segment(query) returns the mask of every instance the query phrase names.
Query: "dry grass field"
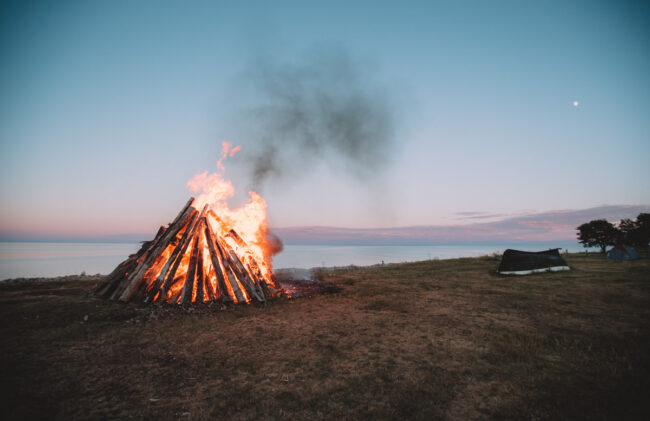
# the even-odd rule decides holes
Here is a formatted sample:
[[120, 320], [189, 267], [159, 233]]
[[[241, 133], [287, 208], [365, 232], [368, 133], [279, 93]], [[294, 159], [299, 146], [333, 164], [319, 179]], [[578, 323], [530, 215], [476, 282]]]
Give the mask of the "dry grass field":
[[508, 278], [494, 274], [498, 262], [488, 257], [410, 263], [380, 267], [354, 268], [321, 274], [324, 281], [342, 288], [338, 293], [293, 300], [279, 299], [263, 307], [236, 306], [222, 311], [216, 306], [177, 308], [117, 303], [91, 298], [92, 281], [11, 282], [0, 285], [0, 372], [3, 419], [161, 419], [202, 420], [295, 419], [299, 420], [344, 419], [554, 419], [650, 419], [650, 259], [614, 263], [599, 255], [568, 255], [571, 271]]

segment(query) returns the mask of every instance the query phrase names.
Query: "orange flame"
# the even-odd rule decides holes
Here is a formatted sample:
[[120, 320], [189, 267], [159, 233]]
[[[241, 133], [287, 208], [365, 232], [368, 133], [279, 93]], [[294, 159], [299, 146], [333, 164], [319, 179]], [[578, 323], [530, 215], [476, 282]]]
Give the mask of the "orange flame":
[[[230, 180], [224, 178], [225, 169], [223, 162], [226, 158], [234, 156], [241, 148], [240, 146], [233, 146], [231, 142], [223, 141], [221, 156], [217, 162], [218, 172], [209, 174], [207, 170], [194, 176], [188, 181], [187, 186], [192, 193], [198, 194], [193, 206], [200, 211], [206, 204], [213, 212], [208, 212], [206, 216], [214, 233], [224, 237], [230, 246], [241, 259], [249, 257], [256, 261], [264, 278], [270, 280], [272, 269], [270, 247], [266, 235], [268, 233], [265, 201], [256, 191], [249, 191], [249, 200], [245, 205], [239, 208], [231, 209], [227, 202], [234, 194], [234, 188]], [[240, 236], [243, 242], [238, 242], [231, 233], [231, 230]]]
[[218, 172], [209, 174], [207, 170], [195, 175], [186, 184], [198, 197], [189, 201], [174, 221], [166, 227], [161, 227], [153, 240], [144, 243], [140, 251], [123, 262], [107, 277], [108, 281], [100, 287], [99, 294], [126, 301], [136, 297], [143, 298], [145, 302], [183, 303], [217, 301], [222, 303], [255, 302], [262, 303], [282, 292], [273, 283], [271, 257], [275, 249], [268, 238], [266, 203], [262, 197], [250, 190], [248, 203], [239, 208], [231, 209], [227, 203], [234, 193], [234, 188], [230, 180], [224, 178], [225, 168], [222, 163], [226, 158], [234, 156], [241, 148], [224, 141], [222, 152], [217, 164]]

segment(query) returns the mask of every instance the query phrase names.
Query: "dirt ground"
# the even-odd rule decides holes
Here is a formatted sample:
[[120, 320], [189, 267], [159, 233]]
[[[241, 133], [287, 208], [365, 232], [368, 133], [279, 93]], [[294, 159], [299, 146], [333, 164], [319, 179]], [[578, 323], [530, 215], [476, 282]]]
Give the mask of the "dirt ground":
[[188, 308], [118, 303], [96, 299], [89, 295], [98, 278], [72, 278], [53, 280], [6, 282], [0, 285], [0, 370], [3, 419], [180, 419], [185, 420], [320, 419], [458, 419], [650, 419], [650, 259], [614, 263], [599, 255], [574, 254], [565, 259], [574, 270], [517, 277], [498, 276], [495, 272], [498, 262], [492, 257], [418, 262], [378, 267], [343, 269], [318, 275], [331, 286], [328, 293], [300, 299], [278, 299], [262, 307], [244, 306], [195, 305]]

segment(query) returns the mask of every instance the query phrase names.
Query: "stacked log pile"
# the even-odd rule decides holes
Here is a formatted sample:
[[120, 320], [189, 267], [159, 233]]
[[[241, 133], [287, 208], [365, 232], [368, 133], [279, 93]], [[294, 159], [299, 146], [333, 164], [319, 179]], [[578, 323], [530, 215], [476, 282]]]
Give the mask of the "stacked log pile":
[[[264, 303], [278, 291], [271, 278], [263, 275], [258, 264], [250, 254], [239, 253], [234, 249], [245, 250], [246, 243], [232, 228], [222, 236], [216, 234], [213, 229], [215, 222], [220, 223], [218, 216], [206, 205], [200, 211], [193, 207], [194, 199], [190, 199], [169, 227], [161, 227], [153, 240], [144, 243], [138, 252], [130, 256], [115, 269], [96, 289], [95, 294], [100, 297], [124, 301], [140, 300], [146, 302], [163, 302], [175, 304], [215, 301], [225, 303], [255, 302]], [[232, 248], [225, 237], [229, 237], [236, 246]]]

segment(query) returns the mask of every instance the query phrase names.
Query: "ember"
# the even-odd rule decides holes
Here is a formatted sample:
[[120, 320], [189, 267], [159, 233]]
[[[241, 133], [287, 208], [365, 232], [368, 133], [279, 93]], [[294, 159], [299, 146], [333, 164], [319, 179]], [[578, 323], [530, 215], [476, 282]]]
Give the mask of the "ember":
[[201, 193], [196, 199], [192, 198], [168, 227], [161, 227], [153, 240], [143, 244], [140, 250], [119, 265], [96, 290], [97, 296], [123, 301], [140, 300], [147, 302], [165, 302], [175, 304], [215, 301], [225, 303], [264, 302], [279, 292], [271, 276], [271, 256], [277, 245], [272, 243], [268, 236], [265, 201], [255, 192], [249, 192], [250, 201], [240, 209], [229, 209], [226, 200], [233, 195], [234, 189], [230, 181], [223, 178], [224, 169], [222, 160], [238, 151], [239, 147], [232, 148], [230, 143], [224, 141], [221, 159], [217, 163], [218, 173], [209, 174], [205, 172], [194, 176], [188, 183], [189, 190]]

